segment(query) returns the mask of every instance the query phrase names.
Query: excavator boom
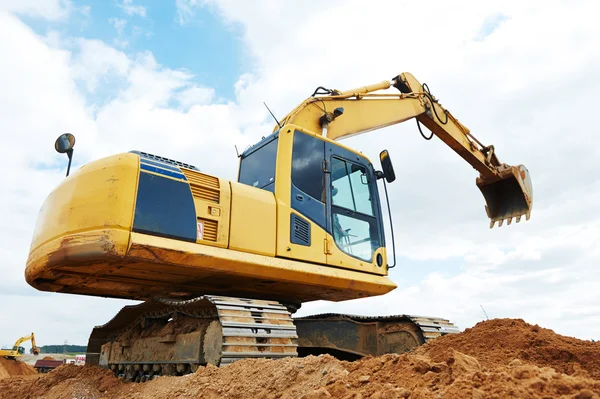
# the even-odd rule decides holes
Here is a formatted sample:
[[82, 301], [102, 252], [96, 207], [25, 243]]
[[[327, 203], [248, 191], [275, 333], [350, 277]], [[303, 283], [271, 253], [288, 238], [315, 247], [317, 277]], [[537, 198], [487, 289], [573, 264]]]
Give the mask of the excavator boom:
[[[427, 86], [420, 83], [409, 73], [402, 73], [392, 80], [344, 91], [330, 90], [328, 95], [312, 96], [303, 102], [285, 117], [282, 123], [291, 123], [306, 127], [309, 130], [333, 140], [339, 140], [414, 119], [425, 126], [481, 174], [475, 182], [484, 196], [491, 228], [497, 222], [500, 227], [506, 219], [509, 225], [514, 217], [518, 223], [522, 216], [530, 217], [533, 195], [531, 182], [528, 171], [523, 165], [511, 166], [499, 161], [493, 145], [485, 146], [429, 92]], [[393, 86], [399, 90], [399, 94], [373, 93]]]

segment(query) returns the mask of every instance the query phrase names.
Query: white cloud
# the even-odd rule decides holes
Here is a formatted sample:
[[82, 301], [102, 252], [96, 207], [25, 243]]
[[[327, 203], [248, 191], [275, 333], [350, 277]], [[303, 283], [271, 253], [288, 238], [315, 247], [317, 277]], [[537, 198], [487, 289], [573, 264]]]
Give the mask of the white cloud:
[[196, 7], [200, 6], [203, 3], [199, 0], [176, 0], [177, 18], [180, 25], [184, 25], [190, 21], [194, 16]]
[[180, 92], [177, 97], [178, 97], [180, 104], [184, 107], [188, 108], [195, 105], [205, 105], [211, 103], [215, 97], [215, 93], [214, 89], [210, 88], [200, 87], [192, 87]]
[[118, 35], [121, 36], [127, 23], [128, 22], [124, 19], [120, 18], [111, 18], [110, 17], [109, 22], [116, 30]]
[[136, 5], [133, 4], [133, 0], [121, 0], [123, 1], [117, 5], [128, 15], [137, 15], [143, 17], [147, 16], [146, 15], [146, 9], [144, 6]]
[[72, 45], [78, 50], [77, 55], [72, 57], [72, 61], [70, 65], [72, 75], [75, 80], [83, 82], [86, 88], [90, 92], [95, 92], [100, 84], [109, 82], [111, 77], [124, 79], [131, 66], [132, 62], [125, 54], [118, 50], [105, 44], [104, 42], [97, 40], [89, 40], [79, 39], [72, 42]]
[[3, 0], [0, 4], [0, 11], [7, 11], [32, 17], [36, 17], [51, 20], [60, 20], [66, 18], [71, 12], [73, 8], [72, 4], [70, 0]]
[[[390, 149], [399, 179], [389, 187], [400, 263], [390, 276], [402, 287], [386, 296], [338, 304], [318, 303], [304, 305], [301, 312], [334, 311], [371, 314], [409, 313], [448, 317], [464, 329], [483, 317], [481, 303], [491, 317], [521, 317], [564, 333], [586, 338], [600, 337], [598, 274], [600, 227], [600, 180], [595, 176], [600, 165], [597, 150], [600, 139], [592, 130], [596, 117], [590, 110], [600, 86], [599, 26], [594, 21], [596, 2], [545, 2], [543, 7], [517, 2], [370, 2], [342, 1], [318, 2], [254, 2], [178, 1], [179, 11], [192, 18], [197, 6], [209, 7], [229, 25], [241, 28], [244, 47], [252, 59], [235, 84], [235, 98], [224, 103], [205, 82], [198, 82], [188, 70], [164, 68], [151, 52], [129, 55], [100, 41], [61, 37], [54, 32], [41, 39], [11, 14], [0, 13], [0, 36], [12, 39], [0, 41], [0, 87], [0, 132], [27, 143], [27, 148], [4, 152], [3, 161], [18, 173], [0, 174], [0, 186], [11, 188], [0, 199], [1, 296], [21, 301], [23, 314], [36, 314], [23, 334], [14, 327], [0, 330], [0, 344], [33, 330], [46, 333], [46, 341], [84, 343], [91, 326], [105, 322], [125, 302], [93, 298], [77, 303], [68, 295], [39, 293], [26, 285], [22, 273], [39, 204], [64, 173], [65, 160], [52, 152], [53, 139], [65, 130], [77, 134], [76, 163], [116, 152], [139, 149], [191, 163], [210, 173], [235, 180], [237, 166], [233, 144], [241, 148], [271, 131], [273, 124], [262, 104], [265, 100], [279, 118], [320, 85], [342, 89], [387, 79], [402, 71], [412, 71], [416, 77], [429, 83], [434, 94], [485, 144], [494, 144], [502, 162], [526, 164], [533, 176], [534, 207], [531, 221], [489, 231], [481, 196], [474, 184], [476, 172], [438, 140], [422, 141], [413, 122], [344, 141], [374, 159], [382, 148]], [[35, 309], [39, 297], [46, 307], [77, 305], [59, 316], [76, 318], [82, 330], [67, 337], [43, 326], [51, 320]], [[487, 20], [499, 14], [508, 17], [491, 34], [475, 42]], [[93, 95], [104, 89], [110, 93], [105, 102], [96, 102]], [[103, 308], [102, 314], [85, 310]], [[290, 16], [301, 23], [290, 25]], [[4, 8], [19, 13], [24, 9]]]

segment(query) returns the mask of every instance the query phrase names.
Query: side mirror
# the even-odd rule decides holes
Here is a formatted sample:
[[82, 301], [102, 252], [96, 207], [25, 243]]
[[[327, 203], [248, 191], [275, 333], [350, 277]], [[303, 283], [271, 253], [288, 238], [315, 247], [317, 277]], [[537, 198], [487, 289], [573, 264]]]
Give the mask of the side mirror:
[[75, 138], [73, 134], [69, 133], [65, 133], [59, 136], [55, 142], [55, 150], [59, 153], [66, 153], [69, 160], [66, 175], [67, 176], [69, 175], [72, 158], [73, 152], [73, 148], [75, 144]]
[[380, 153], [380, 160], [384, 176], [387, 182], [390, 183], [396, 180], [394, 169], [389, 154], [387, 150], [385, 150]]
[[55, 143], [55, 150], [60, 153], [67, 153], [73, 149], [75, 143], [75, 139], [74, 135], [69, 133], [65, 133], [58, 137]]

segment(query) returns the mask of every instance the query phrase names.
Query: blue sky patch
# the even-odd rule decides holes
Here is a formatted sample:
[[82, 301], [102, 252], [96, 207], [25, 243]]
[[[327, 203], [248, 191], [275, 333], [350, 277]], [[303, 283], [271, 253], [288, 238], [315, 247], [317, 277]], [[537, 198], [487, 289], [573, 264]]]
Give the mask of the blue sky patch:
[[[46, 35], [49, 30], [58, 31], [64, 38], [78, 37], [100, 40], [131, 56], [139, 52], [150, 51], [160, 65], [173, 69], [185, 69], [195, 76], [194, 83], [200, 86], [214, 88], [216, 98], [234, 99], [234, 84], [243, 72], [244, 57], [241, 36], [232, 26], [226, 26], [218, 16], [207, 7], [194, 7], [194, 14], [184, 23], [180, 23], [175, 2], [166, 2], [159, 0], [150, 0], [142, 2], [117, 0], [100, 2], [88, 1], [80, 1], [74, 11], [66, 21], [49, 21], [25, 16], [21, 16], [22, 20], [39, 35]], [[92, 103], [103, 104], [114, 87], [110, 85], [100, 93], [95, 93], [88, 98]]]

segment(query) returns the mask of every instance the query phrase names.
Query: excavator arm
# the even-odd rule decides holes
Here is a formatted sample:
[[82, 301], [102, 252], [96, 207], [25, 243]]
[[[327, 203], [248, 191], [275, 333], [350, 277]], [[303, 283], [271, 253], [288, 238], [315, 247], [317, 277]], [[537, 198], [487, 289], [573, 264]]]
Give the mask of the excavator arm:
[[40, 352], [38, 347], [36, 345], [34, 334], [35, 333], [31, 333], [30, 335], [19, 338], [15, 343], [14, 347], [18, 347], [24, 342], [31, 340], [32, 347], [31, 350], [32, 353], [37, 355]]
[[35, 340], [34, 334], [32, 332], [31, 337], [31, 342], [32, 346], [31, 349], [31, 353], [37, 355], [40, 353], [40, 350], [37, 346]]
[[[512, 166], [499, 161], [493, 145], [485, 146], [471, 134], [470, 130], [441, 105], [437, 99], [430, 93], [426, 85], [422, 85], [409, 73], [402, 73], [392, 80], [344, 91], [317, 89], [314, 94], [289, 113], [282, 122], [298, 125], [332, 140], [338, 140], [403, 122], [414, 118], [421, 124], [427, 127], [430, 131], [451, 148], [481, 174], [475, 181], [485, 198], [487, 215], [490, 219], [490, 229], [497, 222], [500, 227], [506, 219], [509, 225], [514, 217], [518, 223], [523, 215], [528, 220], [531, 213], [533, 195], [531, 181], [528, 170], [522, 165]], [[401, 93], [374, 93], [394, 86]]]

